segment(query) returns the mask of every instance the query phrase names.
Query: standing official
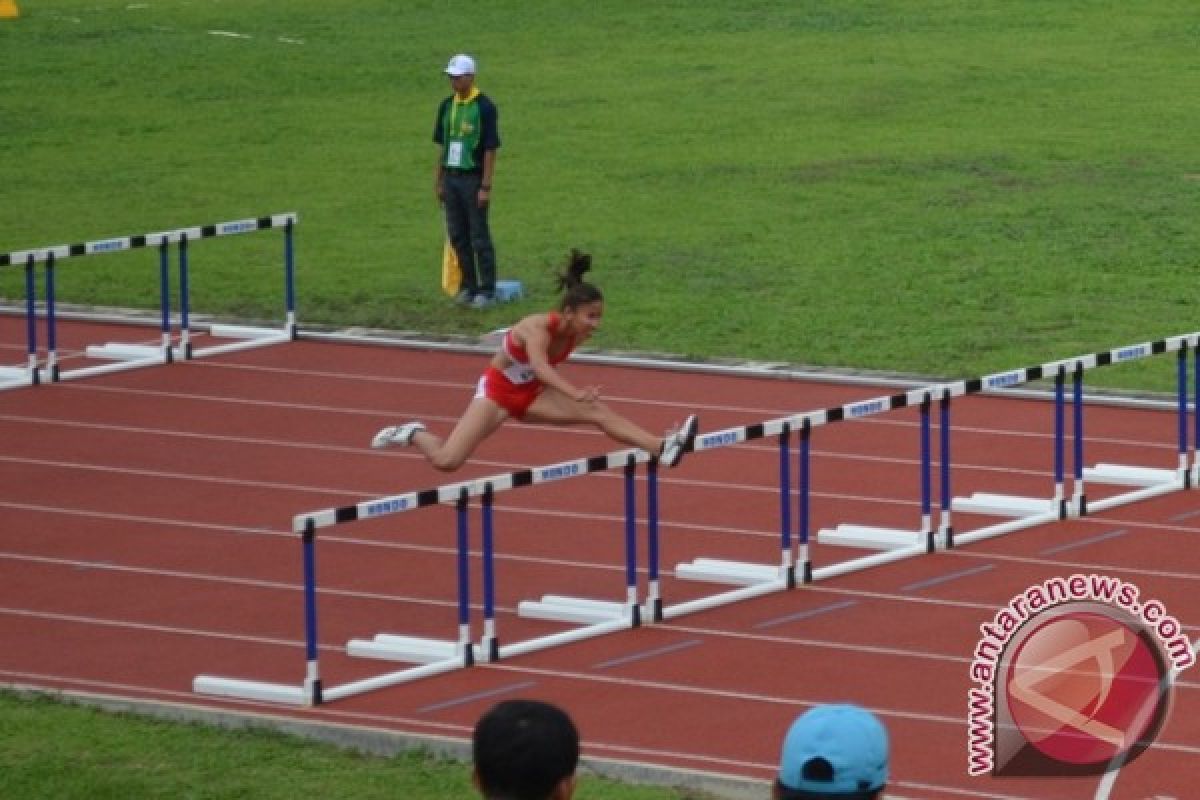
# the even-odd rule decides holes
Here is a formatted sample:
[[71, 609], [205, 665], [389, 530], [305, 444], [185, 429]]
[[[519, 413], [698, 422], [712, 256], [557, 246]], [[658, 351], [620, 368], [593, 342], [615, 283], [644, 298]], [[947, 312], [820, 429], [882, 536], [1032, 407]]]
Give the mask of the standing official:
[[496, 153], [500, 145], [497, 106], [475, 86], [476, 63], [469, 55], [459, 54], [451, 58], [445, 70], [454, 93], [442, 101], [438, 109], [433, 139], [440, 147], [435, 176], [435, 189], [438, 200], [444, 207], [447, 234], [455, 251], [462, 274], [461, 288], [455, 299], [458, 304], [480, 309], [490, 306], [495, 299], [496, 261], [488, 220]]

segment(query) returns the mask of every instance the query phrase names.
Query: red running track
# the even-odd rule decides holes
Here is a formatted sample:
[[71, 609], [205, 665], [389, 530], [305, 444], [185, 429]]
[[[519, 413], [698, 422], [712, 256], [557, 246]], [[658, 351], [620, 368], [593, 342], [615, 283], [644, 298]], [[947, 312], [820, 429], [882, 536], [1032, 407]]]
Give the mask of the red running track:
[[[792, 717], [814, 703], [848, 699], [874, 708], [886, 721], [894, 742], [892, 795], [908, 798], [1076, 798], [1097, 796], [1098, 778], [993, 779], [967, 776], [967, 674], [981, 624], [1027, 585], [1080, 571], [1114, 574], [1162, 601], [1197, 639], [1200, 514], [1194, 493], [1185, 492], [877, 568], [727, 607], [304, 709], [211, 699], [190, 691], [198, 673], [299, 685], [304, 661], [299, 544], [288, 528], [294, 514], [450, 482], [409, 450], [374, 452], [365, 446], [377, 428], [397, 420], [419, 417], [443, 432], [467, 402], [484, 358], [399, 348], [303, 341], [220, 357], [0, 393], [0, 681], [464, 739], [481, 711], [505, 696], [535, 696], [564, 704], [580, 723], [587, 756], [767, 780], [773, 775], [779, 742]], [[322, 676], [332, 686], [397, 668], [345, 655], [345, 641], [385, 631], [453, 639], [455, 627], [454, 512], [442, 507], [322, 530], [318, 546]], [[516, 616], [517, 602], [555, 593], [620, 600], [624, 597], [621, 479], [615, 472], [534, 487], [497, 496], [497, 625], [503, 644], [562, 628]], [[777, 563], [777, 455], [774, 441], [761, 440], [691, 457], [660, 479], [665, 597], [669, 605], [721, 589], [674, 579], [672, 566], [699, 556]], [[600, 384], [610, 402], [651, 429], [665, 428], [697, 409], [704, 432], [892, 393], [868, 387], [570, 363], [575, 380]], [[915, 529], [919, 521], [917, 417], [907, 411], [817, 429], [813, 434], [813, 531], [845, 522]], [[972, 396], [954, 406], [954, 495], [987, 492], [1048, 496], [1052, 485], [1051, 408], [1045, 402]], [[1172, 712], [1154, 747], [1121, 771], [1108, 797], [1185, 797], [1200, 768], [1200, 685], [1185, 671], [1175, 689]], [[1088, 408], [1088, 461], [1175, 467], [1175, 415], [1147, 410]], [[476, 477], [618, 449], [598, 432], [508, 424], [453, 479]], [[20, 322], [0, 317], [0, 363], [22, 363]], [[77, 323], [63, 326], [64, 348], [110, 340], [115, 331]], [[817, 568], [861, 554], [826, 545], [813, 546]], [[968, 531], [995, 521], [957, 514], [956, 530]], [[157, 334], [147, 328], [124, 336], [153, 343]]]

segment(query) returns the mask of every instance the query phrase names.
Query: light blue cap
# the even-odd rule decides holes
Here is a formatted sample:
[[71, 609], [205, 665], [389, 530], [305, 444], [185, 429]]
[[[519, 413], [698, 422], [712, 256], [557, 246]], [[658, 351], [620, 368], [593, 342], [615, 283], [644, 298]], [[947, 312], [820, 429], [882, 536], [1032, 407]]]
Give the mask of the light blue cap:
[[[884, 786], [888, 779], [889, 745], [886, 729], [876, 716], [859, 706], [847, 704], [817, 706], [796, 719], [788, 731], [783, 742], [779, 780], [786, 787], [798, 790], [836, 794], [875, 790]], [[824, 765], [810, 763], [817, 759], [824, 759], [832, 769], [832, 775], [819, 768]]]

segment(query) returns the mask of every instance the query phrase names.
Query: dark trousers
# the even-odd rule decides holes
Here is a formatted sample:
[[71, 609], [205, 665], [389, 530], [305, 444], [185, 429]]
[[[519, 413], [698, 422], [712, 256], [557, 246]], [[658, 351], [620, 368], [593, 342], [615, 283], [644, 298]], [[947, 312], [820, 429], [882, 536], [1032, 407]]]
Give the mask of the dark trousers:
[[495, 254], [488, 222], [488, 207], [479, 208], [478, 194], [482, 179], [480, 174], [459, 175], [447, 173], [444, 177], [444, 205], [448, 235], [457, 256], [462, 273], [461, 288], [474, 294], [494, 295], [496, 276]]

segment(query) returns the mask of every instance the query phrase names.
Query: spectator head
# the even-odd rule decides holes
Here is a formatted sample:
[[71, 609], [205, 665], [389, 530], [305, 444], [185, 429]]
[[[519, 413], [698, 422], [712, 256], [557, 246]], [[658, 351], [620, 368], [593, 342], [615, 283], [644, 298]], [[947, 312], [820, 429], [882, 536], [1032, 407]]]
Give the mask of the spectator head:
[[512, 700], [499, 703], [479, 719], [473, 733], [474, 783], [486, 800], [570, 800], [575, 788], [575, 773], [579, 759], [579, 737], [575, 725], [565, 712], [551, 704], [532, 700]]
[[773, 795], [776, 800], [873, 800], [881, 797], [888, 778], [889, 746], [887, 733], [881, 722], [867, 710], [855, 705], [821, 705], [799, 716], [788, 730], [783, 743], [780, 768]]

